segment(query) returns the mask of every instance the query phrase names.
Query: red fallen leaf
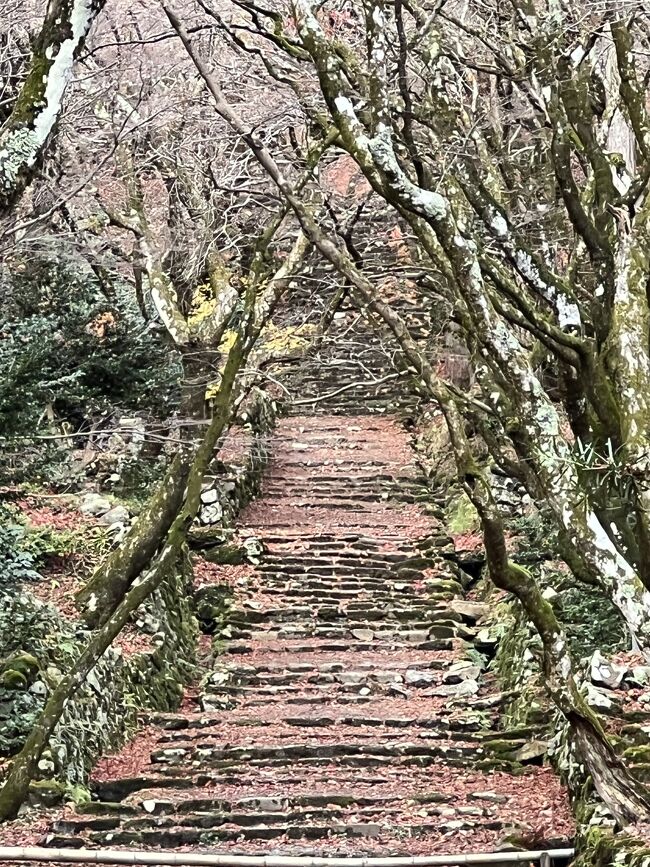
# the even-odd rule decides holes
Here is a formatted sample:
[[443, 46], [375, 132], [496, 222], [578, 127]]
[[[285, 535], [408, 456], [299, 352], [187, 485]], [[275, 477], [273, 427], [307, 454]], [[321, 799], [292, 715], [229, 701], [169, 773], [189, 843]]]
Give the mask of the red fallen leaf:
[[32, 495], [16, 501], [16, 505], [30, 525], [35, 528], [49, 528], [55, 530], [72, 530], [94, 524], [91, 518], [85, 516], [64, 500], [49, 496], [47, 502], [37, 495]]

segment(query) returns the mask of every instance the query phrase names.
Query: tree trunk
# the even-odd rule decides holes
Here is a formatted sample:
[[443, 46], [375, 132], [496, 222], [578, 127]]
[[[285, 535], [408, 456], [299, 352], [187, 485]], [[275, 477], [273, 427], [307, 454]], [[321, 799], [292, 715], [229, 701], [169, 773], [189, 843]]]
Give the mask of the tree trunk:
[[37, 163], [61, 114], [65, 92], [76, 59], [93, 22], [106, 0], [50, 0], [44, 22], [34, 46], [30, 68], [10, 115], [0, 129], [0, 214], [9, 209], [23, 191], [30, 179]]
[[120, 546], [101, 563], [89, 581], [77, 594], [76, 603], [86, 623], [93, 628], [105, 623], [112, 614], [134, 579], [150, 561], [159, 548], [182, 504], [186, 485], [191, 466], [191, 456], [184, 451], [177, 454], [154, 496], [148, 502]]
[[543, 596], [537, 582], [528, 570], [511, 562], [508, 558], [502, 520], [488, 483], [474, 461], [461, 417], [452, 403], [445, 411], [459, 474], [465, 489], [480, 517], [490, 578], [497, 587], [514, 595], [520, 602], [528, 619], [532, 622], [542, 640], [544, 677], [545, 685], [554, 703], [569, 723], [579, 757], [589, 772], [599, 796], [621, 825], [650, 820], [650, 795], [642, 784], [633, 777], [617, 755], [597, 717], [580, 693], [575, 680], [573, 663], [567, 639], [551, 605]]

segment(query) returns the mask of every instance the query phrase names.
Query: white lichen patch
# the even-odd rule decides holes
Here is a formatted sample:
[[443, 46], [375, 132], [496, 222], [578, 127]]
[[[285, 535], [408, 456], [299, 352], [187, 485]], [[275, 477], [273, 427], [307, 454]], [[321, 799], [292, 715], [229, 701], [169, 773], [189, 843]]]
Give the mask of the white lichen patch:
[[75, 0], [70, 11], [69, 23], [71, 35], [59, 44], [54, 43], [45, 47], [45, 58], [52, 61], [42, 80], [43, 88], [42, 96], [35, 95], [33, 120], [30, 124], [16, 128], [8, 125], [0, 142], [0, 185], [8, 193], [15, 187], [20, 176], [34, 166], [61, 113], [64, 94], [71, 75], [76, 54], [88, 31], [98, 8], [94, 0]]

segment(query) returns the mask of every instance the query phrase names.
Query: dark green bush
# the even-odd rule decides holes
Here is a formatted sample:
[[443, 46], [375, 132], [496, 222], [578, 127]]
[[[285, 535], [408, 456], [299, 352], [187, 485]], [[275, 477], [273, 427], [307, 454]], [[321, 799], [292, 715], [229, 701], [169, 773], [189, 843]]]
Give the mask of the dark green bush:
[[36, 558], [34, 554], [25, 543], [26, 529], [18, 520], [13, 510], [5, 504], [0, 503], [0, 587], [14, 586], [26, 581], [39, 580], [41, 576], [35, 569]]
[[46, 250], [31, 257], [14, 257], [0, 275], [0, 367], [4, 372], [0, 385], [0, 429], [7, 438], [32, 434], [37, 429], [46, 432], [48, 418], [65, 424], [66, 430], [78, 431], [99, 417], [120, 411], [141, 412], [160, 417], [168, 415], [178, 399], [178, 361], [161, 331], [145, 322], [135, 302], [133, 290], [125, 283], [116, 283], [110, 298], [104, 294], [88, 263], [66, 252], [55, 254]]

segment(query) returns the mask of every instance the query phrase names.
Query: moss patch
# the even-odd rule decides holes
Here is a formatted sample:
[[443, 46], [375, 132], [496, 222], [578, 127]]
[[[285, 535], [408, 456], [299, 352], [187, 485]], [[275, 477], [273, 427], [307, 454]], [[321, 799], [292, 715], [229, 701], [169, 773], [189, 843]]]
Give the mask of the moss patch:
[[466, 495], [462, 493], [457, 498], [453, 499], [447, 507], [445, 513], [446, 526], [449, 532], [453, 534], [460, 534], [472, 532], [477, 532], [480, 528], [480, 521], [476, 510]]

